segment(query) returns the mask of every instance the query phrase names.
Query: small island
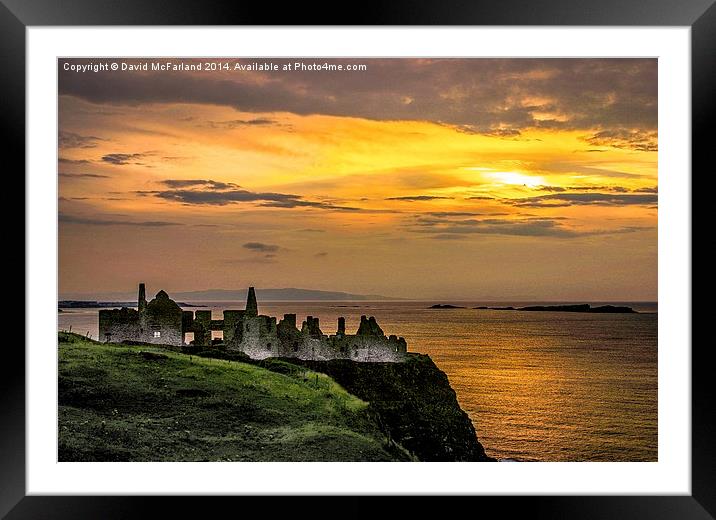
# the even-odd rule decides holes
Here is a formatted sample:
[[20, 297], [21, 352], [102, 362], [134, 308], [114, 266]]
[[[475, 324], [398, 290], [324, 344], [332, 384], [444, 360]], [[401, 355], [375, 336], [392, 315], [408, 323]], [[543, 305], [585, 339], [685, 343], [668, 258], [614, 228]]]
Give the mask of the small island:
[[436, 304], [431, 306], [430, 305], [429, 309], [463, 309], [466, 307], [452, 305], [448, 304]]
[[476, 307], [473, 309], [492, 310], [509, 310], [553, 312], [571, 312], [594, 313], [639, 313], [630, 307], [626, 306], [602, 305], [603, 306], [592, 307], [588, 304], [573, 304], [571, 305], [532, 306], [518, 307], [520, 308], [510, 307], [492, 307], [482, 306]]

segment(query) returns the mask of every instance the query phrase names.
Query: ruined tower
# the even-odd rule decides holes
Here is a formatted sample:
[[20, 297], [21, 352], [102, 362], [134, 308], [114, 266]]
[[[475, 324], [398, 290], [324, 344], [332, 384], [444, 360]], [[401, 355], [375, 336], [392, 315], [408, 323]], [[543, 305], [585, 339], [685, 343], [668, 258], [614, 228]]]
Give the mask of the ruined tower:
[[359, 362], [401, 362], [407, 360], [407, 345], [405, 339], [394, 335], [386, 336], [374, 317], [361, 316], [359, 328], [355, 334], [347, 334], [345, 316], [338, 317], [336, 334], [332, 335], [321, 332], [319, 317], [307, 316], [300, 330], [296, 327], [297, 323], [296, 314], [284, 314], [283, 320], [277, 324], [276, 318], [258, 314], [257, 300], [254, 287], [249, 287], [245, 310], [224, 310], [222, 319], [214, 319], [210, 309], [185, 311], [161, 289], [151, 301], [146, 300], [145, 283], [140, 283], [138, 289], [137, 310], [129, 308], [99, 310], [99, 336], [103, 341], [117, 343], [127, 341], [185, 347], [188, 333], [193, 336], [191, 343], [199, 350], [207, 350], [214, 347], [215, 342], [212, 338], [212, 331], [223, 331], [223, 349], [241, 352], [254, 359], [264, 359], [272, 357], [285, 357], [312, 360], [344, 359]]
[[248, 316], [258, 316], [258, 310], [256, 297], [254, 287], [249, 287], [245, 313]]
[[146, 299], [145, 290], [145, 286], [144, 282], [139, 284], [138, 299], [138, 312], [141, 313], [145, 311], [147, 303]]

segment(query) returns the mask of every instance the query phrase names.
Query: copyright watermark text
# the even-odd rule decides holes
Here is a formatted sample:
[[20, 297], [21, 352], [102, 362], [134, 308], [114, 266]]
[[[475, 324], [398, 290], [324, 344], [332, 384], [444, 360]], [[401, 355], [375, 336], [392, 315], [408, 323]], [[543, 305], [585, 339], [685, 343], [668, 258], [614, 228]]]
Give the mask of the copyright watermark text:
[[211, 72], [216, 71], [233, 72], [340, 72], [367, 71], [367, 63], [349, 63], [329, 61], [317, 61], [306, 59], [272, 61], [268, 60], [179, 60], [175, 59], [155, 60], [130, 60], [111, 59], [105, 60], [76, 62], [66, 61], [62, 64], [62, 70], [71, 72], [86, 73], [93, 73], [107, 71], [124, 71], [128, 72], [141, 71], [163, 72], [202, 71]]

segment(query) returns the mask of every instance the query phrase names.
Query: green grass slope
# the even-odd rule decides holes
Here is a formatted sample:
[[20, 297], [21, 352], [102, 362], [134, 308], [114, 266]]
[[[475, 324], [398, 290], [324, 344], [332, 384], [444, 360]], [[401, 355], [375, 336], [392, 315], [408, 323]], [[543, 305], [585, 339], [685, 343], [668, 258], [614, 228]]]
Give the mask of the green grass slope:
[[59, 461], [385, 461], [410, 459], [401, 447], [387, 440], [367, 403], [348, 393], [328, 376], [307, 370], [283, 374], [240, 362], [197, 357], [147, 345], [135, 346], [100, 344], [73, 334], [59, 333]]

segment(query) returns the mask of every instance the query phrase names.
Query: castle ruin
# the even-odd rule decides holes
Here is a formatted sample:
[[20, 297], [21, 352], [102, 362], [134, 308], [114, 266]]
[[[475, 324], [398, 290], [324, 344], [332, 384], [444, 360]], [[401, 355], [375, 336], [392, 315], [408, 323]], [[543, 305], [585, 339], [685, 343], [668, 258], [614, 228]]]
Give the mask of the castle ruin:
[[285, 357], [312, 360], [345, 359], [364, 362], [399, 362], [405, 359], [407, 348], [404, 338], [393, 335], [386, 336], [373, 317], [362, 316], [358, 330], [355, 334], [346, 334], [344, 317], [339, 317], [335, 335], [326, 335], [321, 331], [318, 318], [309, 315], [298, 329], [295, 314], [287, 314], [277, 323], [276, 318], [259, 314], [254, 287], [249, 288], [245, 310], [223, 310], [223, 320], [214, 320], [210, 310], [185, 311], [162, 290], [150, 302], [146, 301], [145, 286], [142, 282], [139, 286], [137, 310], [126, 308], [99, 311], [99, 339], [108, 342], [131, 341], [179, 346], [184, 346], [187, 333], [193, 333], [192, 345], [210, 348], [212, 344], [212, 331], [222, 331], [223, 337], [222, 346], [228, 350], [242, 352], [255, 359], [262, 359], [270, 357]]

